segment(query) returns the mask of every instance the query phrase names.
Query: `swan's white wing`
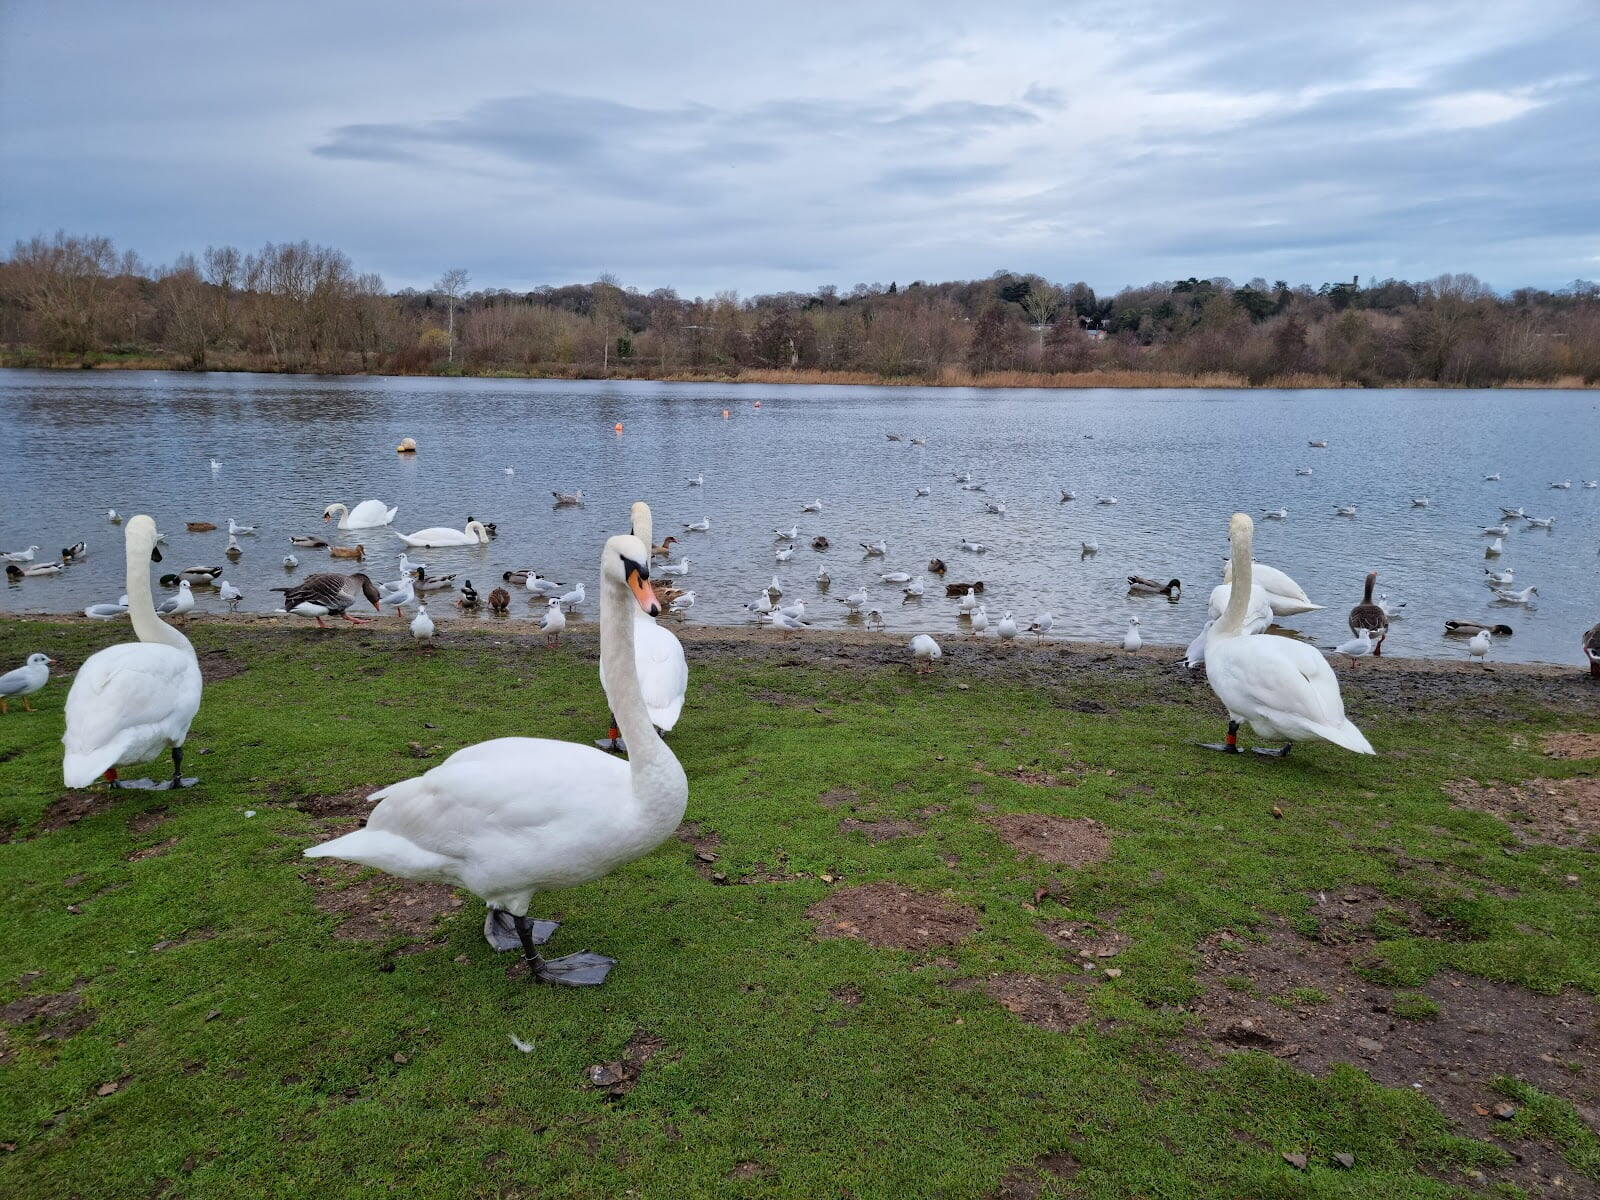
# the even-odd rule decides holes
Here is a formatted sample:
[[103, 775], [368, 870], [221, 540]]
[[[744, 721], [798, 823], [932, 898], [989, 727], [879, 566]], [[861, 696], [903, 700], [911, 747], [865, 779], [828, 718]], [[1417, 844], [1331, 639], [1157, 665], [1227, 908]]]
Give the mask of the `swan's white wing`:
[[202, 683], [195, 658], [172, 646], [138, 642], [114, 645], [91, 656], [76, 675], [65, 705], [64, 776], [67, 787], [87, 786], [112, 766], [147, 761], [169, 746], [182, 743], [200, 703]]
[[369, 528], [385, 525], [392, 519], [398, 509], [387, 509], [380, 500], [370, 499], [361, 502], [348, 515], [346, 528]]
[[682, 644], [673, 633], [636, 608], [634, 626], [636, 669], [644, 701], [653, 723], [664, 731], [673, 729], [680, 715], [688, 684], [688, 668]]
[[1312, 646], [1275, 635], [1254, 635], [1227, 639], [1207, 646], [1207, 670], [1215, 691], [1232, 712], [1292, 738], [1318, 737], [1358, 752], [1373, 753], [1368, 742], [1346, 718], [1337, 678], [1322, 654]]

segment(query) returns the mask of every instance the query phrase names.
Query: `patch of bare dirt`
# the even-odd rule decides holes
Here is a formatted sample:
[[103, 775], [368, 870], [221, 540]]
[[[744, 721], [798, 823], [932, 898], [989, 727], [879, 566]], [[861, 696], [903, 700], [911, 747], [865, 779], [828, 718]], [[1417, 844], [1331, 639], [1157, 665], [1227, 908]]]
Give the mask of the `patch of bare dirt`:
[[112, 801], [112, 793], [108, 790], [93, 791], [83, 790], [64, 792], [47, 806], [39, 821], [37, 828], [38, 832], [58, 831], [76, 824], [85, 818], [110, 809]]
[[344, 940], [383, 941], [401, 935], [414, 942], [430, 937], [438, 920], [463, 907], [464, 895], [446, 885], [418, 882], [382, 875], [339, 886], [362, 871], [356, 864], [337, 863], [302, 878], [314, 888], [317, 909], [341, 918], [331, 935]]
[[847, 818], [840, 821], [837, 828], [840, 833], [861, 833], [869, 842], [876, 843], [921, 833], [923, 827], [911, 821], [890, 819], [880, 820], [863, 820], [852, 818]]
[[997, 1188], [987, 1194], [986, 1200], [1036, 1200], [1042, 1193], [1045, 1183], [1051, 1180], [1066, 1181], [1075, 1177], [1080, 1166], [1073, 1156], [1063, 1151], [1042, 1156], [1032, 1162], [1012, 1168], [1002, 1178]]
[[1600, 734], [1580, 732], [1560, 732], [1552, 734], [1544, 735], [1541, 739], [1542, 750], [1547, 757], [1559, 759], [1579, 759], [1600, 758]]
[[1529, 779], [1517, 784], [1480, 785], [1468, 779], [1445, 785], [1456, 806], [1490, 813], [1505, 821], [1520, 840], [1526, 843], [1581, 847], [1600, 837], [1600, 777], [1582, 777], [1562, 780]]
[[722, 840], [718, 833], [704, 830], [698, 822], [690, 820], [683, 823], [675, 833], [675, 838], [692, 848], [691, 864], [701, 877], [717, 883], [726, 883], [726, 876], [716, 865], [720, 857], [717, 850]]
[[226, 650], [208, 650], [197, 655], [204, 684], [214, 684], [234, 677], [249, 669], [246, 664]]
[[1031, 1025], [1054, 1032], [1063, 1033], [1088, 1020], [1090, 1015], [1087, 1005], [1081, 995], [1056, 981], [1029, 974], [1012, 973], [993, 976], [982, 984], [984, 992], [1017, 1018]]
[[591, 1065], [585, 1069], [583, 1086], [588, 1089], [599, 1091], [609, 1100], [619, 1100], [636, 1086], [643, 1067], [665, 1049], [666, 1043], [659, 1037], [641, 1030], [636, 1032], [625, 1047], [619, 1060]]
[[817, 936], [828, 938], [842, 937], [859, 939], [877, 948], [916, 949], [954, 945], [977, 929], [977, 915], [964, 906], [933, 895], [912, 891], [891, 883], [875, 883], [837, 889], [810, 907], [807, 915], [817, 923]]
[[13, 1027], [37, 1024], [36, 1038], [40, 1041], [64, 1041], [89, 1027], [95, 1019], [91, 1011], [85, 1007], [81, 992], [82, 980], [68, 990], [58, 994], [25, 995], [0, 1008], [0, 1023]]
[[137, 850], [126, 856], [126, 861], [133, 862], [160, 856], [165, 854], [173, 848], [180, 841], [176, 836]]
[[1089, 764], [1074, 762], [1052, 773], [1036, 762], [1007, 769], [991, 769], [981, 761], [974, 763], [973, 769], [983, 774], [998, 778], [1004, 778], [1035, 787], [1074, 787], [1081, 779], [1098, 769]]
[[770, 1168], [756, 1161], [746, 1160], [738, 1163], [728, 1172], [728, 1179], [736, 1181], [748, 1181], [764, 1177], [770, 1173]]
[[1316, 923], [1316, 939], [1326, 945], [1347, 945], [1408, 935], [1419, 936], [1448, 936], [1448, 927], [1428, 916], [1413, 902], [1390, 897], [1372, 887], [1354, 886], [1312, 894], [1311, 914]]
[[[1493, 1109], [1505, 1099], [1490, 1087], [1495, 1076], [1509, 1076], [1570, 1101], [1590, 1125], [1600, 1130], [1600, 1004], [1575, 990], [1544, 997], [1524, 988], [1444, 971], [1417, 989], [1395, 989], [1368, 982], [1351, 968], [1361, 950], [1347, 945], [1323, 945], [1280, 927], [1267, 931], [1265, 942], [1244, 941], [1224, 932], [1200, 946], [1202, 997], [1193, 1007], [1207, 1052], [1260, 1049], [1319, 1076], [1340, 1062], [1356, 1065], [1385, 1086], [1418, 1090], [1454, 1120], [1480, 1136], [1494, 1133]], [[1424, 1007], [1436, 1010], [1432, 1017], [1406, 1019], [1399, 1012], [1419, 1014]]]
[[833, 989], [830, 994], [838, 1002], [848, 1007], [858, 1006], [864, 1000], [864, 994], [860, 988], [853, 985], [844, 985]]
[[145, 833], [171, 818], [172, 815], [164, 805], [155, 807], [133, 815], [127, 822], [127, 827], [130, 832], [138, 834]]
[[818, 798], [818, 803], [828, 808], [835, 808], [841, 806], [853, 806], [860, 802], [860, 795], [852, 789], [844, 788], [838, 788], [822, 793]]
[[290, 801], [292, 807], [314, 817], [323, 818], [367, 817], [375, 806], [370, 796], [381, 788], [366, 786], [329, 794], [309, 794], [301, 795]]
[[1011, 813], [988, 818], [988, 822], [996, 829], [1002, 841], [1019, 853], [1053, 863], [1079, 868], [1103, 861], [1111, 852], [1111, 836], [1104, 826], [1091, 818], [1068, 818], [1047, 814]]
[[1072, 922], [1043, 922], [1040, 927], [1052, 941], [1075, 956], [1087, 960], [1110, 959], [1122, 953], [1130, 943], [1128, 936], [1120, 931], [1102, 928], [1092, 923]]

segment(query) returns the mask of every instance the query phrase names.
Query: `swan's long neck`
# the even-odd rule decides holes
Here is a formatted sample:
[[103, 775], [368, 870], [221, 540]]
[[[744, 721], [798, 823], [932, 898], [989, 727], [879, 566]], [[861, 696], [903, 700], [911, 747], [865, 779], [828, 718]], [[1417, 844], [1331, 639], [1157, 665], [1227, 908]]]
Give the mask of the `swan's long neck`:
[[329, 507], [330, 513], [336, 516], [337, 520], [336, 524], [338, 528], [343, 529], [348, 528], [349, 509], [343, 504], [334, 504]]
[[1232, 537], [1231, 588], [1227, 606], [1212, 633], [1218, 636], [1232, 636], [1243, 632], [1253, 581], [1252, 536], [1248, 530], [1240, 530]]
[[127, 561], [126, 586], [129, 614], [134, 631], [141, 642], [166, 644], [194, 656], [193, 647], [184, 635], [163, 622], [156, 612], [150, 584], [150, 555], [152, 547], [134, 539], [130, 539], [127, 546]]
[[636, 670], [633, 608], [636, 602], [626, 585], [602, 578], [600, 601], [600, 633], [602, 677], [609, 705], [626, 744], [635, 798], [645, 814], [675, 826], [682, 816], [687, 798], [687, 779], [677, 759], [657, 733], [644, 702]]

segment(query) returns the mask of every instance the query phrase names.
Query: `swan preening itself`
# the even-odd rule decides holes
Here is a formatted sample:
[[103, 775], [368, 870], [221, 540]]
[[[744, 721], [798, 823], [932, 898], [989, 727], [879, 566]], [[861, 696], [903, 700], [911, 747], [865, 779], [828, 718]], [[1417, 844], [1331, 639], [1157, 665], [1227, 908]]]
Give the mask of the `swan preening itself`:
[[398, 507], [386, 507], [381, 500], [369, 499], [357, 504], [353, 510], [340, 503], [329, 504], [322, 515], [325, 521], [338, 516], [337, 527], [341, 530], [375, 528], [391, 524], [398, 512]]
[[411, 879], [447, 883], [471, 891], [489, 905], [484, 935], [497, 950], [522, 949], [536, 981], [569, 985], [602, 984], [615, 960], [586, 952], [547, 961], [534, 949], [557, 929], [552, 921], [529, 922], [527, 912], [534, 894], [588, 883], [649, 852], [677, 829], [686, 808], [688, 782], [680, 763], [655, 731], [635, 673], [634, 625], [628, 609], [636, 604], [652, 616], [660, 611], [649, 581], [649, 546], [630, 533], [607, 540], [601, 558], [600, 652], [609, 701], [629, 750], [626, 762], [589, 746], [540, 738], [504, 737], [466, 747], [423, 775], [387, 787], [373, 795], [378, 802], [364, 828], [305, 850], [307, 857], [338, 857]]
[[[201, 700], [202, 679], [195, 653], [188, 640], [157, 617], [150, 586], [148, 565], [161, 559], [154, 520], [139, 514], [125, 524], [126, 580], [131, 621], [138, 641], [113, 645], [92, 655], [78, 671], [66, 700], [63, 775], [67, 787], [84, 787], [103, 777], [114, 787], [187, 787], [199, 781], [182, 776], [182, 747]], [[118, 780], [117, 767], [148, 762], [170, 749], [173, 762], [172, 777], [161, 783]]]
[[415, 548], [433, 548], [489, 544], [490, 536], [486, 527], [479, 521], [469, 520], [463, 530], [444, 527], [430, 527], [409, 535], [396, 534], [406, 545]]
[[1245, 631], [1256, 569], [1252, 559], [1253, 523], [1247, 515], [1237, 512], [1230, 521], [1231, 585], [1226, 608], [1206, 636], [1205, 664], [1210, 685], [1229, 713], [1226, 742], [1208, 747], [1238, 754], [1237, 732], [1247, 722], [1258, 736], [1286, 743], [1279, 751], [1257, 749], [1257, 753], [1285, 757], [1296, 740], [1321, 739], [1357, 753], [1374, 754], [1370, 743], [1345, 715], [1337, 678], [1321, 653], [1309, 645], [1271, 634]]

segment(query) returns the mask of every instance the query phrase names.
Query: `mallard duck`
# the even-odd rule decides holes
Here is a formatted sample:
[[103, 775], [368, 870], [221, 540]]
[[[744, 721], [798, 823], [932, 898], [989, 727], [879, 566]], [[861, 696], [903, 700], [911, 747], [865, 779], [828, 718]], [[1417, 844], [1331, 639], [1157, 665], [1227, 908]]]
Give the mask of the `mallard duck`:
[[983, 594], [985, 590], [984, 581], [978, 580], [969, 583], [963, 582], [946, 582], [945, 587], [947, 596], [959, 597], [970, 591], [976, 594]]
[[341, 559], [360, 561], [364, 559], [365, 555], [364, 545], [360, 544], [352, 547], [329, 546], [330, 557]]
[[363, 596], [377, 611], [380, 607], [380, 594], [376, 586], [366, 574], [314, 573], [293, 586], [270, 589], [284, 594], [284, 608], [286, 612], [315, 618], [319, 627], [326, 628], [323, 617], [337, 616], [354, 625], [368, 622], [348, 616], [347, 609]]
[[825, 551], [829, 548], [831, 544], [828, 538], [822, 535], [817, 535], [811, 539], [811, 547], [818, 552]]
[[187, 531], [197, 533], [215, 531], [218, 527], [215, 523], [207, 521], [192, 521], [186, 522], [185, 527]]
[[214, 586], [216, 581], [220, 579], [224, 571], [223, 567], [201, 566], [191, 566], [176, 573], [178, 579], [186, 581], [195, 586]]
[[1591, 678], [1600, 679], [1600, 622], [1584, 633], [1583, 648], [1590, 665]]
[[520, 586], [524, 585], [530, 575], [536, 574], [533, 568], [510, 570], [502, 573], [502, 581]]
[[947, 565], [942, 559], [935, 557], [929, 561], [927, 568], [927, 572], [941, 577], [945, 575], [947, 571]]
[[60, 562], [67, 563], [83, 561], [87, 556], [87, 549], [86, 542], [80, 541], [72, 546], [63, 548], [60, 557]]
[[464, 610], [474, 610], [480, 607], [480, 597], [468, 578], [464, 581], [456, 604]]
[[[1377, 640], [1371, 651], [1374, 656], [1381, 656], [1381, 647], [1386, 638], [1389, 627], [1389, 617], [1381, 605], [1374, 601], [1373, 594], [1378, 572], [1372, 571], [1366, 575], [1362, 601], [1351, 609], [1348, 618], [1348, 624], [1352, 634], [1359, 636], [1362, 629], [1367, 631]], [[1351, 654], [1341, 648], [1340, 653]]]
[[492, 612], [497, 615], [505, 615], [508, 611], [511, 597], [508, 591], [501, 587], [495, 587], [488, 596], [488, 602]]
[[457, 573], [431, 576], [427, 574], [424, 567], [418, 566], [414, 571], [413, 578], [415, 590], [419, 592], [432, 592], [454, 589]]
[[1174, 600], [1178, 599], [1181, 593], [1181, 581], [1175, 578], [1170, 580], [1164, 585], [1150, 578], [1135, 575], [1127, 577], [1129, 593], [1137, 595], [1165, 595]]
[[328, 548], [329, 543], [322, 539], [307, 535], [291, 535], [290, 542], [297, 547], [309, 549], [319, 549]]

